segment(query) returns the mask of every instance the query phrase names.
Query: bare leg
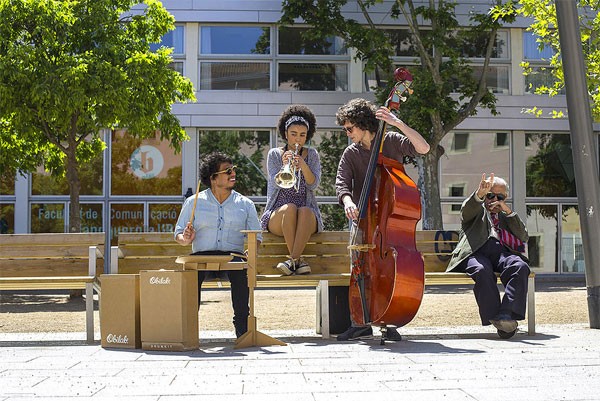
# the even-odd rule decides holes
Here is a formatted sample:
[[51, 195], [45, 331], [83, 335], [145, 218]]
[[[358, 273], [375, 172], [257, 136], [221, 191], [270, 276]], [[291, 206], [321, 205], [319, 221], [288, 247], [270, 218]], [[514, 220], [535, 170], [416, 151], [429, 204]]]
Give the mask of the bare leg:
[[297, 207], [293, 204], [287, 204], [274, 211], [271, 215], [268, 225], [268, 230], [276, 235], [284, 237], [288, 250], [291, 256], [296, 236], [297, 224]]
[[297, 223], [295, 235], [295, 240], [291, 252], [291, 257], [294, 259], [298, 259], [301, 255], [311, 235], [317, 231], [317, 223], [316, 218], [312, 210], [307, 207], [302, 207], [298, 209], [297, 216]]

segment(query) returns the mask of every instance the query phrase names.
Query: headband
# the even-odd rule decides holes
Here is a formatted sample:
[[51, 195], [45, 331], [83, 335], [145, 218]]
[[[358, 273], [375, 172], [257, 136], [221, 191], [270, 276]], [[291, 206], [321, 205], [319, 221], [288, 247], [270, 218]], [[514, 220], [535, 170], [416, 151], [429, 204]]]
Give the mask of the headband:
[[310, 128], [310, 126], [306, 119], [300, 116], [292, 115], [285, 123], [285, 129], [286, 131], [289, 127], [291, 125], [294, 123], [299, 123], [303, 124], [308, 128]]

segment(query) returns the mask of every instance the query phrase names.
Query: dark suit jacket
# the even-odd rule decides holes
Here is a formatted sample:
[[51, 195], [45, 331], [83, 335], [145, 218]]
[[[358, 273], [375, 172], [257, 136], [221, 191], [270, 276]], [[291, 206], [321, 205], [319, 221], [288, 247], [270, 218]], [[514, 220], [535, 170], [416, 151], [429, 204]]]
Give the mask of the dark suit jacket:
[[[463, 203], [461, 207], [461, 229], [458, 243], [452, 254], [452, 256], [446, 271], [459, 271], [459, 264], [475, 252], [484, 245], [487, 240], [492, 234], [492, 225], [489, 213], [485, 208], [483, 202], [478, 200], [474, 191]], [[513, 212], [510, 216], [499, 212], [499, 224], [500, 228], [509, 230], [514, 235], [526, 243], [529, 237], [525, 225], [518, 215]], [[525, 256], [515, 251], [511, 250], [512, 253], [519, 255], [527, 262], [529, 261]]]

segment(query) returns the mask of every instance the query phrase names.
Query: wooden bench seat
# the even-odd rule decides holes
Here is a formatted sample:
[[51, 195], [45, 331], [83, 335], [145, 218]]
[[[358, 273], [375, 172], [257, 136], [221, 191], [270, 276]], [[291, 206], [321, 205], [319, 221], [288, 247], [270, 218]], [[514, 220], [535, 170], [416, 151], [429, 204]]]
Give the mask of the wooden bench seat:
[[[263, 242], [257, 247], [256, 268], [256, 288], [321, 287], [321, 317], [322, 333], [324, 337], [329, 337], [329, 319], [328, 290], [329, 286], [348, 286], [350, 281], [350, 265], [347, 247], [349, 236], [348, 231], [330, 231], [316, 234], [312, 236], [303, 253], [305, 259], [311, 268], [311, 275], [283, 276], [274, 266], [287, 258], [287, 248], [282, 238], [269, 233], [263, 233]], [[111, 254], [111, 273], [137, 273], [141, 270], [163, 269], [178, 269], [182, 267], [175, 262], [177, 256], [191, 254], [191, 246], [183, 247], [175, 242], [172, 233], [119, 233], [118, 247], [113, 247]], [[445, 270], [453, 250], [458, 240], [458, 233], [454, 231], [421, 230], [416, 232], [416, 244], [424, 259], [426, 286], [460, 285], [473, 284], [473, 280], [464, 273], [446, 273]], [[532, 336], [535, 332], [534, 297], [534, 273], [529, 277], [528, 312], [528, 333]], [[227, 282], [213, 282], [204, 282], [203, 287], [228, 286]]]
[[97, 284], [97, 278], [103, 271], [103, 263], [98, 261], [103, 259], [105, 233], [67, 233], [65, 234], [14, 234], [0, 235], [0, 290], [84, 290], [86, 297], [86, 323], [87, 341], [91, 344], [94, 340], [94, 315], [93, 298], [94, 290], [99, 291]]

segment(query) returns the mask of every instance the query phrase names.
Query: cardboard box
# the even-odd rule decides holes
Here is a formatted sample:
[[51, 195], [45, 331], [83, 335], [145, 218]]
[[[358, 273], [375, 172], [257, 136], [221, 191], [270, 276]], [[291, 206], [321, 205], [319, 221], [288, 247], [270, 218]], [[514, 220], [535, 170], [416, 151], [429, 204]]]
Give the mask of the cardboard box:
[[135, 274], [104, 274], [100, 276], [101, 288], [99, 311], [100, 319], [101, 341], [101, 346], [105, 348], [141, 348], [140, 323], [140, 288], [139, 275]]
[[142, 349], [151, 350], [183, 351], [197, 349], [199, 348], [198, 303], [198, 273], [194, 270], [181, 271], [167, 270], [140, 271], [140, 304]]

